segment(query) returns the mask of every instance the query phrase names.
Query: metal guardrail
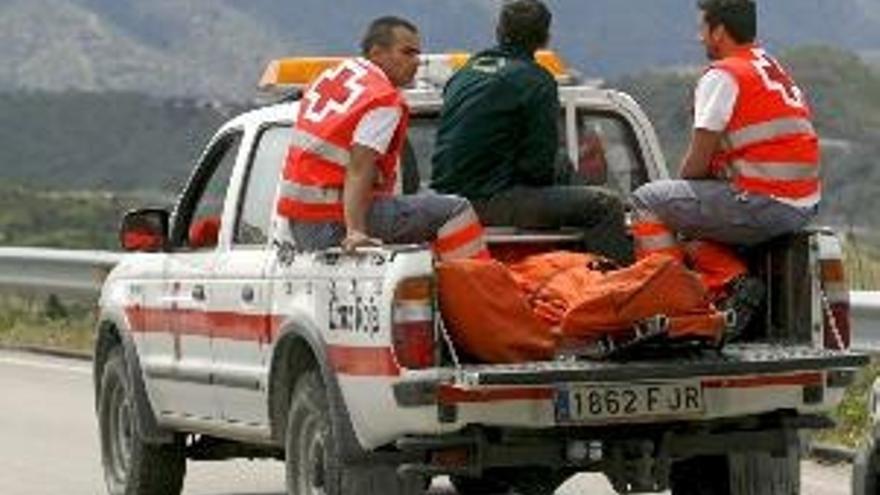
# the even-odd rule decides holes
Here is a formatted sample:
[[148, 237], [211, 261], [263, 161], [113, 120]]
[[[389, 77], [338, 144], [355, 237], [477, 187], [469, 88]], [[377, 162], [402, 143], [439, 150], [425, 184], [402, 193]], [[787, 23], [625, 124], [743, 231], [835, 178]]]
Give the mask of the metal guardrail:
[[[67, 250], [47, 248], [0, 248], [0, 287], [38, 292], [72, 294], [88, 296], [97, 294], [106, 275], [126, 254], [119, 252], [84, 250]], [[850, 296], [854, 338], [853, 347], [861, 349], [880, 350], [880, 292], [852, 291]]]
[[851, 314], [853, 334], [853, 347], [873, 351], [880, 350], [880, 292], [872, 291], [851, 291], [850, 296]]
[[47, 248], [0, 248], [0, 287], [37, 292], [43, 292], [82, 295], [93, 295], [99, 292], [106, 274], [122, 259], [123, 253], [104, 251], [76, 250], [67, 250]]

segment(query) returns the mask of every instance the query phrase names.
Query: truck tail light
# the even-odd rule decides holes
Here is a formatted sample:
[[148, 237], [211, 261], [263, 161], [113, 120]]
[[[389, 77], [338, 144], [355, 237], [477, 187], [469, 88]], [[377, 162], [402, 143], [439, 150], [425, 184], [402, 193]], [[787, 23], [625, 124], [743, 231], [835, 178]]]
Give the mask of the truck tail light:
[[401, 367], [411, 369], [421, 369], [435, 366], [436, 336], [434, 326], [434, 286], [433, 279], [428, 277], [407, 278], [400, 282], [396, 288], [392, 310], [392, 335], [394, 350], [398, 363]]
[[821, 303], [823, 319], [823, 333], [824, 347], [828, 349], [846, 350], [850, 348], [851, 340], [850, 306], [849, 291], [845, 278], [845, 274], [842, 259], [838, 257], [820, 258]]

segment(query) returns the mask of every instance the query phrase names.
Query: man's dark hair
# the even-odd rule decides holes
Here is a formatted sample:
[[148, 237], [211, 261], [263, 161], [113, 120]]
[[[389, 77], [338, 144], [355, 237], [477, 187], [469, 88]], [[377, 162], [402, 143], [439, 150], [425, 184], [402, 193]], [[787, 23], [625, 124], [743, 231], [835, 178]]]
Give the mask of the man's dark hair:
[[394, 28], [404, 28], [413, 33], [418, 33], [418, 28], [411, 22], [405, 19], [394, 16], [383, 16], [372, 21], [369, 26], [361, 42], [361, 50], [363, 55], [368, 55], [370, 50], [375, 46], [388, 47], [394, 43], [395, 39]]
[[501, 10], [496, 31], [496, 37], [499, 44], [519, 46], [533, 52], [545, 46], [549, 40], [549, 30], [552, 19], [552, 15], [546, 5], [539, 0], [510, 0], [505, 3]]
[[750, 43], [755, 40], [757, 32], [757, 18], [755, 2], [751, 0], [698, 0], [698, 6], [704, 13], [708, 26], [713, 29], [719, 25], [723, 25], [732, 38], [739, 44]]

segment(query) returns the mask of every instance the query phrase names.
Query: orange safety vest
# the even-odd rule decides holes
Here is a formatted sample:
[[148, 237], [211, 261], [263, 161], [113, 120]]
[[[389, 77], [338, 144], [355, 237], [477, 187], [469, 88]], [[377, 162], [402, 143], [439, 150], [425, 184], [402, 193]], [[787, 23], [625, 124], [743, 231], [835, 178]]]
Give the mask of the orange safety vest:
[[767, 195], [786, 203], [801, 207], [815, 206], [821, 198], [818, 138], [811, 121], [811, 111], [802, 92], [775, 59], [758, 46], [752, 45], [714, 63], [710, 67], [723, 70], [733, 76], [739, 87], [739, 94], [731, 120], [723, 134], [722, 149], [712, 157], [712, 170], [714, 174], [731, 180], [739, 191]]
[[401, 93], [389, 80], [379, 67], [363, 58], [345, 60], [335, 67], [325, 71], [309, 86], [301, 101], [283, 173], [281, 193], [277, 205], [277, 212], [283, 217], [310, 222], [344, 221], [343, 186], [353, 144], [353, 135], [361, 119], [371, 110], [382, 107], [400, 107], [402, 114], [387, 152], [378, 158], [379, 181], [374, 187], [374, 196], [391, 195], [396, 181], [398, 159], [403, 145], [410, 112]]

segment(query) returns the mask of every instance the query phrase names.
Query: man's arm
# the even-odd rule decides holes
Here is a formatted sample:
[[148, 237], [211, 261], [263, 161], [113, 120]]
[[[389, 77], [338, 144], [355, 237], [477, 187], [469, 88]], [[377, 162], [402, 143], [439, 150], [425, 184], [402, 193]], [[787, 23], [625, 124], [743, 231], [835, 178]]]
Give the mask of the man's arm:
[[526, 121], [524, 141], [522, 145], [524, 152], [516, 161], [517, 170], [530, 186], [548, 186], [554, 184], [556, 174], [555, 163], [559, 145], [558, 130], [558, 122], [560, 111], [557, 86], [555, 80], [547, 80], [529, 96], [526, 102], [524, 116]]
[[344, 217], [346, 228], [346, 236], [342, 244], [343, 248], [348, 251], [361, 246], [373, 246], [381, 244], [380, 240], [370, 237], [367, 232], [367, 213], [372, 201], [372, 190], [378, 175], [376, 163], [380, 153], [370, 148], [359, 144], [354, 144], [351, 153], [351, 158], [346, 174], [343, 193]]
[[718, 151], [724, 131], [730, 122], [739, 93], [738, 85], [731, 75], [720, 69], [710, 69], [700, 78], [695, 92], [694, 111], [694, 129], [689, 147], [679, 169], [679, 174], [682, 179], [698, 180], [715, 178], [711, 166], [712, 155]]
[[367, 215], [372, 202], [372, 192], [376, 185], [376, 180], [385, 180], [380, 174], [377, 164], [378, 159], [387, 151], [401, 117], [401, 109], [396, 107], [380, 107], [370, 111], [362, 118], [354, 132], [350, 162], [347, 169], [343, 195], [346, 236], [341, 246], [347, 251], [351, 251], [360, 246], [375, 246], [381, 244], [381, 240], [369, 236], [367, 229]]
[[710, 171], [711, 158], [719, 146], [722, 137], [722, 133], [698, 128], [693, 131], [690, 144], [679, 170], [680, 178], [696, 180], [714, 178], [711, 169]]

